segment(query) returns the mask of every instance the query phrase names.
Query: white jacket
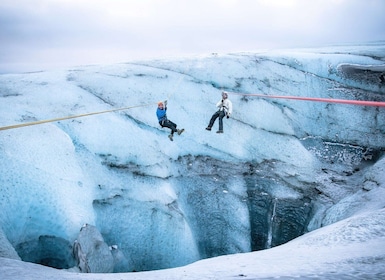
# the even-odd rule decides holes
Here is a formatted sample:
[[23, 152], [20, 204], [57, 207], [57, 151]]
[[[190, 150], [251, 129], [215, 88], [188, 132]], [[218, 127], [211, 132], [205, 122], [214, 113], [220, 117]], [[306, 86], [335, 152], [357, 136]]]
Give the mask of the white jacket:
[[217, 103], [216, 107], [218, 107], [220, 111], [224, 110], [226, 115], [229, 116], [232, 114], [232, 102], [230, 100], [226, 98], [227, 99], [222, 99]]

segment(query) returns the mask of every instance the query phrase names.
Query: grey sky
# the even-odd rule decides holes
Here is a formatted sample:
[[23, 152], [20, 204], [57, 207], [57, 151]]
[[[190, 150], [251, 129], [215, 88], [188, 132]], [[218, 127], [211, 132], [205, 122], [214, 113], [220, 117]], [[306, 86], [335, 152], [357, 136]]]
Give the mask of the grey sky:
[[340, 43], [353, 43], [370, 41], [385, 40], [385, 0], [1, 0], [0, 5], [0, 73], [34, 71], [88, 64], [98, 64], [122, 62], [140, 59], [201, 54], [252, 51], [269, 48], [299, 47], [318, 46]]

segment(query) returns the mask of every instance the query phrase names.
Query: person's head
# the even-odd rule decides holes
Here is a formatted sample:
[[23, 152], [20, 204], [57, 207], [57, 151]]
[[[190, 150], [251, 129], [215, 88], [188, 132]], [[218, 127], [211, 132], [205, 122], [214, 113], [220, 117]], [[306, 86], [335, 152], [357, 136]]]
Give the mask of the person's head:
[[163, 102], [158, 102], [158, 108], [162, 109], [164, 105]]
[[228, 95], [226, 92], [222, 92], [222, 98], [225, 99], [229, 96]]

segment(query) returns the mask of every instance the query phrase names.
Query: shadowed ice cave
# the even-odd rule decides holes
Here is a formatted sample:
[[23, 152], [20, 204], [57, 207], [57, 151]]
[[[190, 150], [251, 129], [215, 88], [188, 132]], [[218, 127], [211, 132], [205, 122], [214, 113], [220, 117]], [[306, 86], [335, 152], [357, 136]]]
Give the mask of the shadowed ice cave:
[[[218, 55], [172, 61], [150, 61], [104, 66], [80, 67], [66, 71], [34, 73], [0, 76], [0, 96], [9, 105], [1, 108], [2, 126], [16, 122], [25, 122], [141, 104], [143, 108], [3, 131], [0, 140], [2, 161], [1, 170], [0, 256], [12, 258], [76, 272], [96, 272], [101, 273], [155, 270], [186, 265], [198, 260], [222, 255], [262, 250], [280, 245], [306, 233], [354, 215], [366, 207], [383, 207], [370, 202], [382, 192], [384, 182], [378, 171], [384, 166], [385, 115], [384, 108], [286, 100], [266, 99], [230, 94], [234, 109], [233, 117], [224, 120], [225, 132], [222, 136], [204, 130], [222, 91], [304, 96], [343, 99], [384, 101], [385, 87], [379, 78], [384, 69], [383, 45], [350, 51], [343, 48], [274, 53]], [[154, 106], [145, 103], [169, 99], [168, 117], [187, 131], [170, 142], [167, 137], [168, 131], [157, 124]]]

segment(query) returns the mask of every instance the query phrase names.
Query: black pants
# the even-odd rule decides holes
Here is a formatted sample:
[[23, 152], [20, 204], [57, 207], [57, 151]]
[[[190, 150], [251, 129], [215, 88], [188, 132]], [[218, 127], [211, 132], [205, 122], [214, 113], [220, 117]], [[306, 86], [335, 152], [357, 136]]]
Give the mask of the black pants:
[[219, 130], [223, 130], [223, 119], [225, 116], [225, 112], [223, 111], [218, 111], [214, 113], [211, 118], [210, 122], [208, 126], [209, 127], [211, 128], [214, 124], [215, 120], [219, 117]]
[[177, 125], [171, 121], [169, 120], [165, 120], [158, 123], [163, 127], [166, 127], [170, 129], [171, 129], [171, 134], [173, 135], [174, 132], [177, 132], [177, 128], [176, 130]]

